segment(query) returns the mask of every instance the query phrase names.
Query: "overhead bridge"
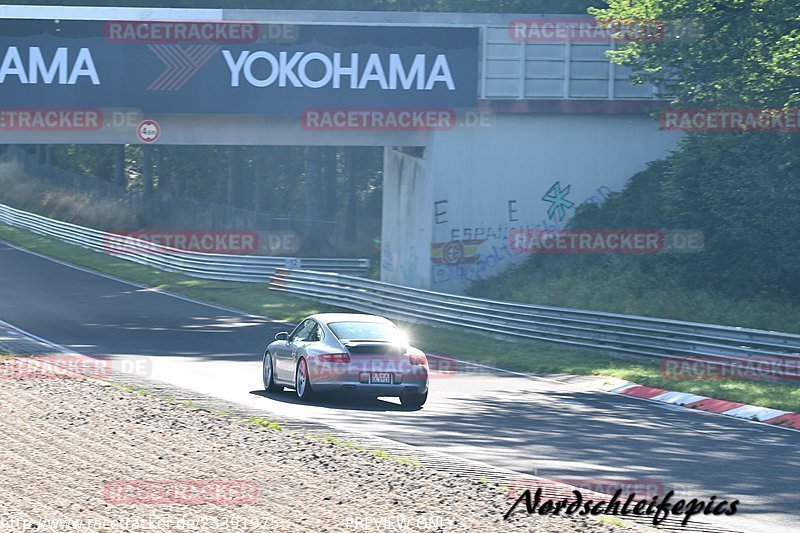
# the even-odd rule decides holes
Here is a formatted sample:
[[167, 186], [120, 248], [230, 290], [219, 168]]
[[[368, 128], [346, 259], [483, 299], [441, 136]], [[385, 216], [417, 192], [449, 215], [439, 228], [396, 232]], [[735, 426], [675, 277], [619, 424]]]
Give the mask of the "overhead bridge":
[[583, 202], [600, 202], [623, 187], [629, 177], [673, 148], [677, 133], [661, 131], [652, 115], [665, 104], [653, 86], [632, 84], [629, 69], [611, 63], [605, 53], [632, 38], [666, 39], [672, 36], [647, 20], [637, 28], [605, 29], [586, 16], [484, 14], [0, 6], [0, 86], [4, 99], [0, 122], [0, 143], [70, 144], [287, 145], [385, 146], [382, 278], [386, 282], [458, 292], [472, 280], [498, 272], [521, 259], [509, 252], [507, 238], [512, 229], [560, 229]]

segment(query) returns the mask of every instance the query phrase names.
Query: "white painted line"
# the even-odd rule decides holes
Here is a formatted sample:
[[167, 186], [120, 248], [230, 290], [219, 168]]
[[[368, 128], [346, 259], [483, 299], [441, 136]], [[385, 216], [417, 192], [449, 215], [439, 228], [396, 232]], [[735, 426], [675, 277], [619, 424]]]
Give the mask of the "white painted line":
[[631, 382], [627, 382], [624, 384], [619, 386], [612, 389], [609, 389], [608, 392], [616, 393], [620, 393], [624, 392], [624, 391], [639, 385], [635, 383]]
[[[24, 330], [0, 319], [0, 325], [8, 328], [23, 337], [30, 337], [24, 340], [34, 339], [33, 340], [50, 348], [57, 352], [69, 355], [83, 355], [70, 350], [65, 347], [56, 344], [49, 341]], [[91, 357], [90, 355], [85, 357]]]
[[652, 398], [652, 400], [682, 406], [707, 399], [709, 399], [708, 397], [687, 393], [671, 391]]
[[268, 318], [251, 314], [241, 310], [198, 300], [153, 287], [144, 285], [87, 268], [82, 267], [72, 264], [35, 252], [19, 247], [6, 241], [0, 240], [0, 242], [18, 251], [26, 253], [82, 272], [99, 276], [117, 282], [138, 288], [143, 290], [160, 294], [203, 306], [251, 318], [278, 323], [291, 323], [288, 321]]
[[758, 406], [746, 405], [723, 412], [723, 415], [749, 419], [756, 419], [760, 421], [768, 420], [774, 418], [787, 414], [793, 414], [789, 412]]
[[623, 379], [612, 377], [603, 377], [603, 383], [597, 386], [600, 388], [607, 391], [614, 391], [619, 390], [625, 387], [636, 385], [635, 383]]

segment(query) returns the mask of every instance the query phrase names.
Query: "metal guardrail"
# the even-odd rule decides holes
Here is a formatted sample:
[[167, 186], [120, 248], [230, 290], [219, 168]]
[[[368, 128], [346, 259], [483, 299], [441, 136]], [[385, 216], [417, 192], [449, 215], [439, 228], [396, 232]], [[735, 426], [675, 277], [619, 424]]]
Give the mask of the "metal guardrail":
[[397, 286], [372, 280], [319, 272], [278, 269], [270, 281], [270, 289], [312, 298], [324, 303], [410, 322], [426, 322], [460, 327], [492, 334], [543, 341], [649, 357], [699, 357], [724, 364], [774, 358], [783, 362], [792, 361], [790, 377], [800, 377], [796, 370], [800, 364], [800, 335], [717, 325], [580, 310], [522, 304], [480, 299]]
[[63, 242], [145, 265], [198, 278], [225, 281], [266, 283], [275, 270], [283, 267], [312, 269], [322, 271], [361, 275], [365, 274], [369, 268], [369, 259], [288, 258], [247, 255], [234, 255], [188, 252], [128, 237], [84, 227], [19, 210], [0, 204], [0, 223], [29, 230], [34, 233], [51, 237]]

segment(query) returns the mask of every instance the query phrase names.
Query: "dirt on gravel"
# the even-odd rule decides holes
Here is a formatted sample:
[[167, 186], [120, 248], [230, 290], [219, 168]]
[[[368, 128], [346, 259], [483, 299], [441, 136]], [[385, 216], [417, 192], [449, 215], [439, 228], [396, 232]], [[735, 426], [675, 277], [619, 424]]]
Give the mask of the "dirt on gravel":
[[[4, 377], [0, 382], [0, 531], [103, 531], [126, 532], [157, 531], [293, 532], [300, 531], [493, 531], [599, 532], [623, 530], [607, 523], [577, 517], [525, 515], [522, 511], [506, 522], [502, 517], [511, 506], [506, 489], [363, 451], [277, 426], [266, 427], [220, 413], [213, 413], [122, 389], [101, 380], [63, 377]], [[8, 367], [17, 364], [12, 358], [0, 359], [0, 375], [15, 376]]]

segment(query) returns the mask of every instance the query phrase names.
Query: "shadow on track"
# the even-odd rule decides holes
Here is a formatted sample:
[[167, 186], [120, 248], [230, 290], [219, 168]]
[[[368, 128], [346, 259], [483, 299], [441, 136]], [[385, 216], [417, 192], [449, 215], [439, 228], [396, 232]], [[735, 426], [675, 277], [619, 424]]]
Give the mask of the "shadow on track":
[[360, 397], [352, 395], [316, 394], [311, 401], [301, 401], [293, 391], [277, 392], [268, 392], [264, 390], [249, 391], [251, 395], [267, 398], [278, 402], [295, 405], [302, 405], [340, 410], [368, 411], [377, 412], [406, 412], [413, 411], [400, 405], [384, 400], [367, 397]]

